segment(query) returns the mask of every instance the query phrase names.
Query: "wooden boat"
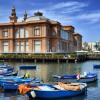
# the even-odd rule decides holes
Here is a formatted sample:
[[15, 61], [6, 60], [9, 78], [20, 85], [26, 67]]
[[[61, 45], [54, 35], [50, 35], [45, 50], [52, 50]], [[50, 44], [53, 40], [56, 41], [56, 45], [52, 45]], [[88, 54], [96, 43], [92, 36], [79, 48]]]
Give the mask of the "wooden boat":
[[22, 65], [18, 67], [20, 68], [18, 69], [23, 70], [31, 70], [36, 69], [36, 65]]
[[59, 83], [62, 85], [56, 84], [58, 85], [48, 84], [44, 84], [32, 87], [27, 86], [23, 85], [19, 85], [18, 89], [21, 94], [26, 94], [30, 97], [28, 98], [36, 98], [34, 97], [39, 98], [48, 99], [53, 98], [57, 98], [70, 97], [75, 96], [86, 93], [87, 87], [86, 83], [73, 83], [69, 84]]
[[100, 68], [100, 64], [96, 65], [93, 65], [94, 68], [99, 69]]
[[97, 80], [97, 74], [95, 73], [88, 73], [85, 75], [81, 75], [77, 77], [77, 75], [61, 75], [63, 76], [59, 75], [53, 75], [54, 80], [56, 81], [60, 81], [67, 82], [65, 81], [70, 82], [81, 82], [88, 83], [93, 82]]

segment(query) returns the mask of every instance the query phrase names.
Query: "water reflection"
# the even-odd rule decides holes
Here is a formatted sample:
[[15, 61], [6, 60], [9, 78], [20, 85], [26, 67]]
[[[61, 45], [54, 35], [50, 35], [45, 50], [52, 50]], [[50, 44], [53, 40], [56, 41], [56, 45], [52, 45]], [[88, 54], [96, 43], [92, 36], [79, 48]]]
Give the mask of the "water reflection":
[[98, 87], [98, 80], [92, 83], [90, 83], [86, 86], [93, 88]]
[[20, 94], [16, 91], [7, 91], [5, 92], [0, 92], [0, 100], [27, 100], [30, 99], [26, 96], [18, 95]]

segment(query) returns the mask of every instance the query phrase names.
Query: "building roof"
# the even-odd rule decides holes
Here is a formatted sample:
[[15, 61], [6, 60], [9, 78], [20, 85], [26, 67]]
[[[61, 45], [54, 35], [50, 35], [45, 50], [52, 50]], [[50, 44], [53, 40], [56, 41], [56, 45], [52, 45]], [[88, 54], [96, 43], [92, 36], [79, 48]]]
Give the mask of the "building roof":
[[44, 14], [42, 13], [38, 11], [39, 12], [34, 13], [34, 16], [28, 17], [27, 18], [25, 21], [26, 22], [30, 22], [43, 21], [43, 20], [46, 21], [50, 22], [52, 24], [61, 24], [57, 21], [56, 21], [49, 19], [42, 15]]
[[30, 16], [32, 17], [28, 17], [25, 21], [27, 22], [32, 21], [43, 20], [47, 20], [49, 19], [43, 16]]
[[67, 26], [63, 26], [63, 28], [70, 30], [75, 29], [74, 26], [70, 25], [65, 25]]
[[72, 31], [73, 34], [75, 29], [74, 26], [69, 25], [67, 26], [63, 26], [63, 29], [66, 31]]
[[34, 13], [34, 16], [28, 17], [27, 18], [25, 21], [26, 22], [32, 21], [43, 20], [50, 20], [42, 15], [44, 14], [42, 13], [38, 11], [39, 12]]
[[82, 37], [82, 35], [78, 33], [75, 33], [74, 36], [78, 36]]

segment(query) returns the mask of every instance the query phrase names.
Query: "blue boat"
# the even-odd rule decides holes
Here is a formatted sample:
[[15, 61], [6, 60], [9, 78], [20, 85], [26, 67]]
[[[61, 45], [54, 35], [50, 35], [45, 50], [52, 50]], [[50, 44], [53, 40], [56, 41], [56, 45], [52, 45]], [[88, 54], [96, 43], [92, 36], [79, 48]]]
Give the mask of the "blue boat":
[[25, 79], [21, 77], [10, 77], [12, 78], [8, 77], [10, 78], [1, 79], [0, 82], [0, 86], [1, 86], [3, 90], [16, 90], [17, 89], [19, 84], [25, 84], [28, 83], [26, 84], [30, 83], [32, 84], [39, 83], [40, 83], [40, 79], [36, 78], [32, 79], [34, 78], [27, 78]]
[[94, 68], [99, 69], [100, 68], [100, 64], [96, 65], [93, 65]]
[[17, 76], [18, 74], [18, 72], [16, 71], [11, 72], [6, 74], [3, 74], [3, 76]]
[[[75, 96], [86, 93], [87, 87], [86, 83], [74, 83], [72, 84], [71, 82], [70, 86], [68, 84], [64, 84], [64, 85], [68, 85], [66, 89], [62, 87], [58, 86], [60, 85], [47, 84], [39, 85], [35, 87], [32, 88], [32, 89], [25, 93], [25, 92], [23, 92], [29, 96], [29, 98], [37, 98], [48, 99], [52, 98], [50, 99], [57, 98], [70, 97]], [[27, 88], [19, 85], [19, 89], [18, 87], [20, 94], [22, 90], [24, 91], [24, 88]], [[80, 88], [75, 90], [74, 87], [75, 89], [77, 86]], [[70, 87], [71, 86], [73, 87], [73, 89]]]
[[77, 76], [78, 75], [73, 74], [75, 75], [71, 74], [73, 75], [53, 75], [54, 80], [57, 81], [70, 82], [80, 82], [89, 83], [93, 82], [97, 80], [97, 74], [95, 73], [89, 73], [91, 72], [87, 73], [86, 75], [79, 75], [79, 79]]
[[0, 75], [8, 74], [14, 71], [14, 68], [12, 66], [5, 64], [0, 64]]
[[23, 70], [32, 70], [36, 69], [36, 65], [22, 65], [18, 67], [20, 68], [18, 69]]

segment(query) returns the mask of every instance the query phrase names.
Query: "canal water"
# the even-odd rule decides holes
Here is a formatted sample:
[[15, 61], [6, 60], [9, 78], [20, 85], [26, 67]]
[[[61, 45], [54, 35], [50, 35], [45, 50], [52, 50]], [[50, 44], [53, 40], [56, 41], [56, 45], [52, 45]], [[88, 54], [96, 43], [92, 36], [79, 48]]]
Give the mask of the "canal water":
[[[42, 81], [46, 82], [50, 82], [54, 81], [52, 77], [52, 75], [59, 74], [57, 75], [70, 74], [82, 73], [87, 72], [96, 72], [98, 75], [98, 81], [93, 83], [90, 83], [88, 86], [87, 93], [86, 95], [82, 95], [74, 97], [72, 97], [57, 99], [58, 100], [95, 100], [93, 99], [98, 100], [100, 100], [100, 69], [93, 69], [93, 65], [96, 64], [100, 64], [100, 61], [85, 61], [87, 62], [77, 63], [32, 63], [32, 62], [30, 63], [26, 62], [22, 63], [21, 61], [21, 63], [15, 62], [6, 62], [11, 65], [17, 70], [19, 70], [19, 75], [23, 76], [27, 71], [25, 70], [20, 70], [19, 69], [18, 65], [19, 66], [23, 64], [26, 65], [28, 64], [33, 65], [33, 64], [37, 66], [36, 70], [27, 70], [30, 71], [32, 77], [33, 76], [40, 78]], [[29, 100], [29, 98], [25, 95], [26, 96], [22, 96], [16, 91], [17, 92], [11, 91], [9, 91], [3, 92], [1, 90], [0, 95], [0, 100]], [[42, 100], [40, 99], [39, 99], [37, 100]], [[56, 100], [55, 98], [54, 100]]]

